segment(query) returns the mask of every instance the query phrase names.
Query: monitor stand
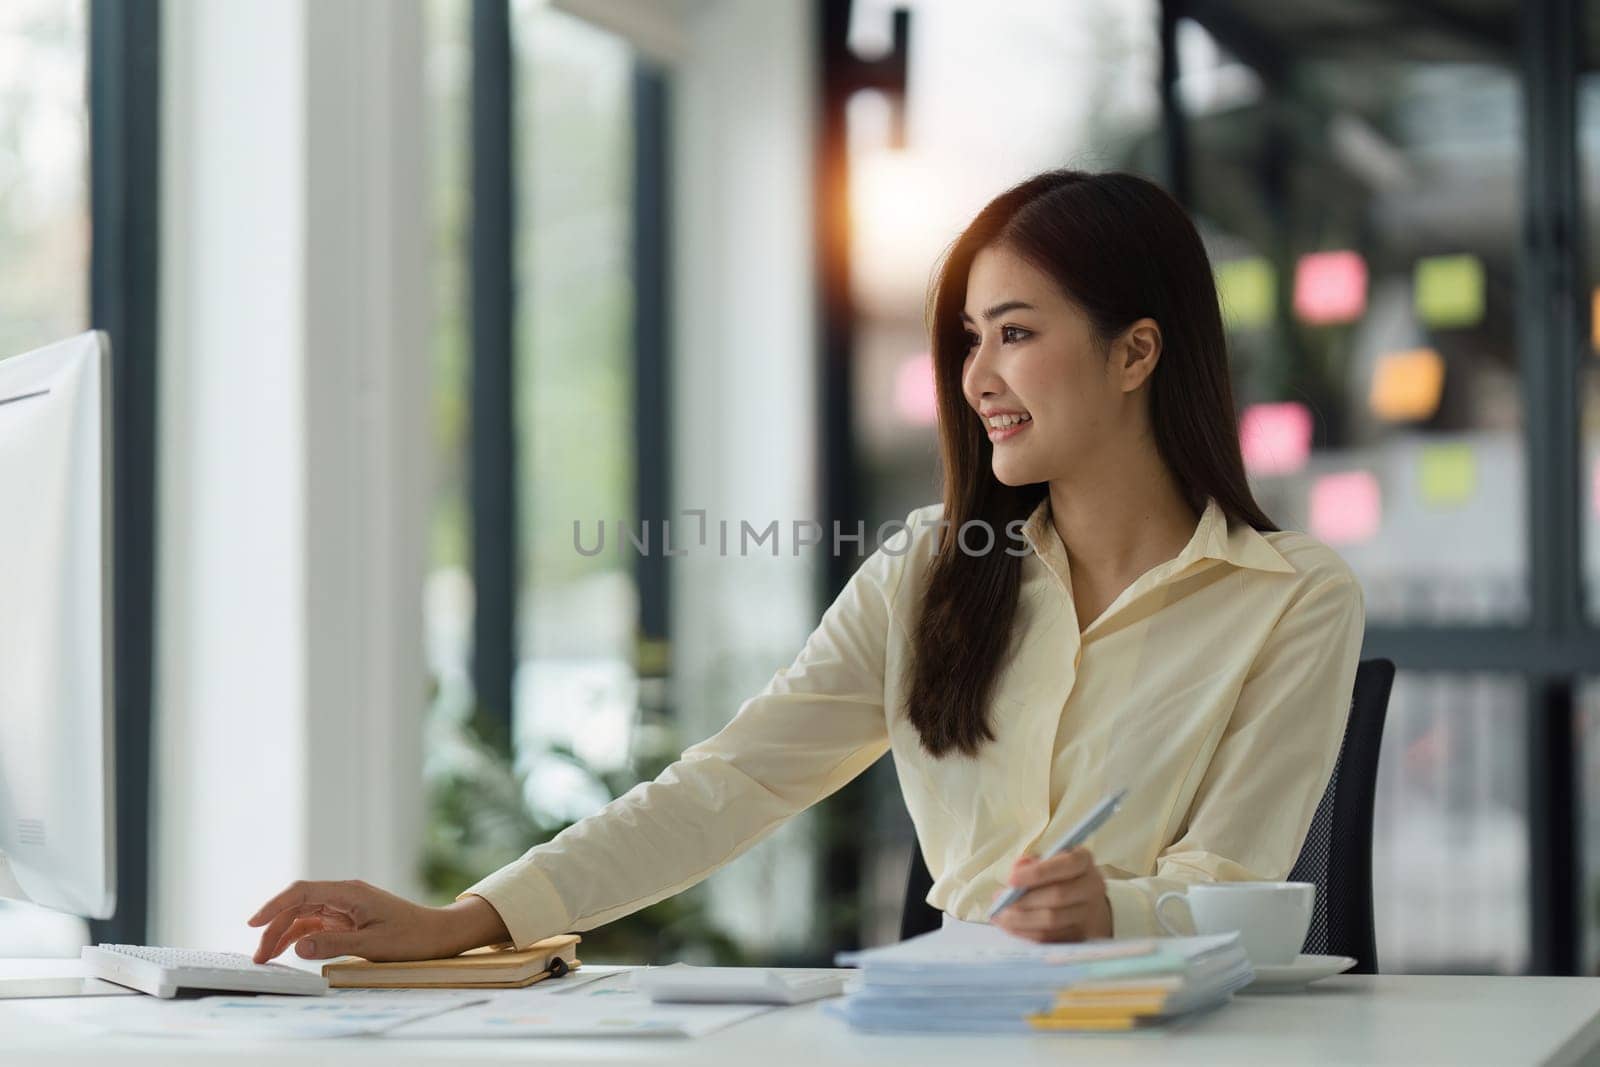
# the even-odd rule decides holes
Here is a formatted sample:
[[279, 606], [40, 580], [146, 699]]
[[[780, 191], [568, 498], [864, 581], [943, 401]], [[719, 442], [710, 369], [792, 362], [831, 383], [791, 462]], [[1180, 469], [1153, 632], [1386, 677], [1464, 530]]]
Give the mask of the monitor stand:
[[[139, 991], [99, 979], [69, 974], [50, 974], [24, 975], [18, 971], [82, 971], [82, 962], [68, 959], [22, 960], [0, 959], [0, 1000], [95, 996], [138, 995]], [[0, 849], [0, 897], [30, 903], [30, 898], [17, 881], [5, 851]]]
[[95, 978], [77, 977], [37, 977], [33, 978], [0, 978], [0, 1001], [20, 999], [133, 995], [140, 995], [139, 991]]

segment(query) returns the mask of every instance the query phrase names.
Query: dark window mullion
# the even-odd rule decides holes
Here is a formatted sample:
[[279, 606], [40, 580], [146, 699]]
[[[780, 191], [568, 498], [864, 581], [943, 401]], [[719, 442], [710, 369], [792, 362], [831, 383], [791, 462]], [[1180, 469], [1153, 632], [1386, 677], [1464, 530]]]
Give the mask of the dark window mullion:
[[[1520, 6], [1520, 58], [1525, 97], [1524, 218], [1519, 325], [1529, 489], [1527, 518], [1532, 629], [1534, 637], [1567, 644], [1584, 638], [1580, 531], [1577, 258], [1579, 218], [1576, 128], [1579, 0], [1532, 0]], [[1528, 738], [1530, 847], [1530, 974], [1575, 975], [1581, 927], [1576, 803], [1579, 795], [1574, 747], [1574, 676], [1583, 668], [1574, 659], [1566, 676], [1554, 673], [1530, 678]]]
[[[633, 306], [635, 517], [649, 529], [662, 530], [672, 505], [669, 278], [670, 274], [670, 141], [668, 123], [670, 83], [668, 73], [652, 62], [635, 58], [632, 74], [632, 113], [633, 161], [631, 270]], [[634, 664], [641, 679], [641, 702], [651, 712], [666, 712], [664, 682], [670, 666], [670, 589], [668, 559], [663, 549], [639, 554], [636, 572], [640, 606]], [[672, 540], [674, 550], [687, 544], [694, 531], [682, 529], [682, 521]]]
[[473, 0], [471, 22], [472, 53], [470, 143], [471, 194], [470, 219], [471, 410], [469, 487], [474, 609], [472, 672], [479, 716], [478, 724], [493, 744], [510, 754], [516, 658], [516, 606], [518, 594], [514, 344], [514, 218], [513, 63], [509, 0]]
[[[819, 342], [816, 381], [818, 396], [818, 516], [824, 531], [848, 524], [858, 515], [858, 491], [850, 388], [854, 321], [849, 250], [848, 157], [846, 103], [856, 87], [856, 63], [847, 45], [851, 0], [816, 0], [819, 41], [819, 117], [814, 180], [816, 272]], [[868, 810], [865, 780], [847, 785], [820, 810], [822, 938], [830, 951], [860, 948], [860, 924], [855, 908], [845, 903], [861, 900], [864, 865], [859, 839], [852, 829], [863, 826]], [[829, 551], [817, 576], [817, 601], [825, 607], [836, 597], [853, 573], [843, 556]]]
[[99, 942], [143, 943], [147, 937], [150, 889], [149, 845], [155, 598], [159, 183], [159, 0], [92, 0], [89, 11], [88, 83], [92, 236], [90, 279], [91, 326], [108, 332], [112, 346], [113, 548], [113, 670], [117, 909], [112, 919], [91, 924], [91, 938]]
[[1366, 629], [1362, 656], [1390, 658], [1407, 670], [1459, 672], [1506, 672], [1536, 678], [1550, 677], [1569, 678], [1576, 673], [1600, 674], [1600, 642], [1590, 633], [1544, 636], [1523, 626], [1396, 626], [1370, 622]]
[[1178, 96], [1177, 84], [1181, 74], [1180, 56], [1176, 43], [1177, 27], [1184, 14], [1185, 0], [1161, 0], [1159, 17], [1161, 130], [1163, 145], [1163, 171], [1167, 189], [1186, 210], [1193, 211], [1194, 205], [1187, 119]]

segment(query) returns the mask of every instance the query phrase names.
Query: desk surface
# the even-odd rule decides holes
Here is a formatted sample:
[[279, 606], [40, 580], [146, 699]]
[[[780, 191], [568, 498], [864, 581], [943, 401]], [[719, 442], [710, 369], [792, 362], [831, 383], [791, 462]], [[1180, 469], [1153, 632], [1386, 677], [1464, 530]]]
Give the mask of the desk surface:
[[[6, 1064], [136, 1064], [221, 1062], [246, 1065], [358, 1062], [433, 1065], [521, 1060], [565, 1064], [693, 1063], [699, 1067], [758, 1064], [854, 1065], [919, 1064], [970, 1067], [974, 1062], [1056, 1066], [1069, 1059], [1122, 1064], [1302, 1064], [1491, 1065], [1600, 1063], [1600, 978], [1344, 975], [1317, 982], [1301, 994], [1240, 995], [1219, 1011], [1179, 1031], [1141, 1035], [889, 1035], [860, 1033], [820, 1012], [817, 1003], [776, 1010], [697, 1039], [643, 1038], [425, 1041], [378, 1037], [278, 1043], [125, 1037], [45, 1023], [16, 1002], [0, 1002], [0, 1043]], [[29, 961], [0, 961], [0, 976], [73, 972], [76, 961], [29, 965]]]

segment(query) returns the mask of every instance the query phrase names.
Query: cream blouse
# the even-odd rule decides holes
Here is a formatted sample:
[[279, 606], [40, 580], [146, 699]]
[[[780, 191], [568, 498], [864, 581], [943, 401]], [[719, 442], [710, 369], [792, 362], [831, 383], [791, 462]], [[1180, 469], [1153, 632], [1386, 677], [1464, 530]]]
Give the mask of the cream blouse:
[[[1183, 551], [1139, 577], [1080, 633], [1065, 549], [1055, 530], [1046, 496], [1019, 530], [1026, 545], [1016, 623], [1023, 631], [997, 677], [989, 720], [996, 738], [975, 756], [928, 757], [899, 707], [917, 593], [935, 546], [943, 503], [920, 507], [860, 565], [797, 655], [717, 733], [685, 750], [668, 768], [467, 889], [493, 905], [519, 947], [556, 933], [590, 930], [689, 888], [746, 851], [785, 820], [835, 792], [889, 751], [933, 882], [926, 901], [961, 920], [980, 921], [1020, 853], [1042, 849], [1111, 790], [1130, 788], [1121, 809], [1086, 842], [1107, 882], [1115, 937], [1161, 935], [1151, 908], [1158, 894], [1200, 881], [1283, 880], [1295, 862], [1340, 750], [1363, 636], [1364, 594], [1349, 568], [1332, 550], [1303, 532], [1262, 532], [1232, 523], [1211, 499]], [[1024, 551], [1013, 531], [996, 531], [999, 550]], [[1164, 913], [1187, 932], [1184, 908]]]

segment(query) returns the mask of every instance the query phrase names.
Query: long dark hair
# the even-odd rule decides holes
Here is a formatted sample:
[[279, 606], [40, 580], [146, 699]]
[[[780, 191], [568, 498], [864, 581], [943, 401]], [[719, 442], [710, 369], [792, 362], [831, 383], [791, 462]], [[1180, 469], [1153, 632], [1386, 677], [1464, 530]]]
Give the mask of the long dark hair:
[[[1227, 517], [1266, 532], [1277, 529], [1256, 504], [1246, 480], [1227, 366], [1226, 344], [1210, 262], [1192, 222], [1177, 202], [1156, 184], [1135, 175], [1055, 169], [1032, 176], [990, 201], [946, 251], [929, 293], [927, 316], [935, 372], [945, 520], [927, 577], [908, 664], [907, 713], [928, 755], [938, 758], [955, 749], [969, 756], [993, 738], [987, 710], [998, 668], [1013, 639], [1023, 557], [1004, 550], [1011, 538], [999, 534], [1014, 520], [1025, 519], [1048, 493], [1047, 482], [1007, 487], [992, 474], [992, 445], [961, 389], [967, 330], [961, 319], [970, 267], [980, 248], [1003, 245], [1052, 277], [1066, 296], [1085, 312], [1102, 349], [1136, 319], [1149, 316], [1160, 326], [1163, 352], [1149, 381], [1150, 419], [1160, 455], [1197, 513], [1214, 497]], [[955, 533], [973, 519], [987, 522], [996, 535], [987, 555], [960, 549]]]

